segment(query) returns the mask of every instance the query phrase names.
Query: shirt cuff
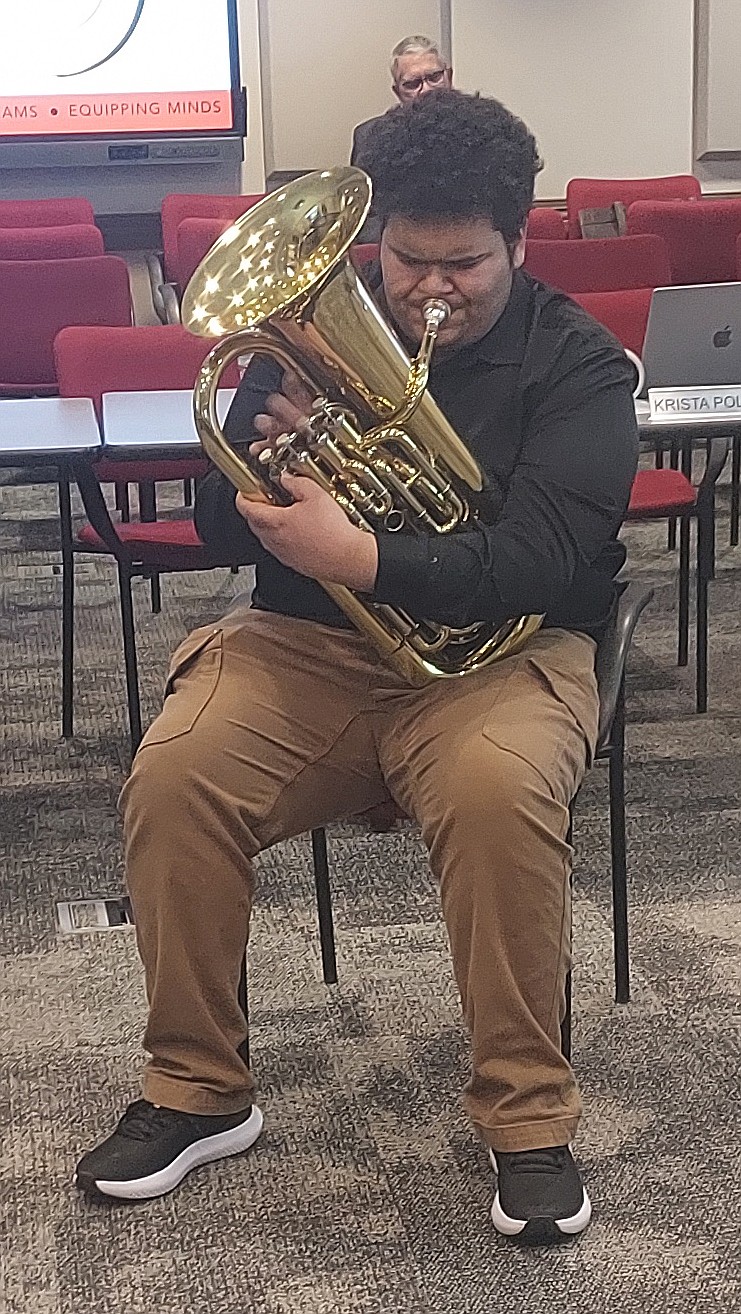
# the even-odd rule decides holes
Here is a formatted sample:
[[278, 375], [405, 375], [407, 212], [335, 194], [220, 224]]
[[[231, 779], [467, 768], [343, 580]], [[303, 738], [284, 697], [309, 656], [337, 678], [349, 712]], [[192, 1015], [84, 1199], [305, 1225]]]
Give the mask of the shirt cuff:
[[420, 597], [427, 592], [431, 561], [432, 540], [416, 536], [378, 532], [376, 536], [378, 551], [378, 566], [374, 588], [370, 596], [373, 601], [393, 605], [406, 605], [409, 595]]

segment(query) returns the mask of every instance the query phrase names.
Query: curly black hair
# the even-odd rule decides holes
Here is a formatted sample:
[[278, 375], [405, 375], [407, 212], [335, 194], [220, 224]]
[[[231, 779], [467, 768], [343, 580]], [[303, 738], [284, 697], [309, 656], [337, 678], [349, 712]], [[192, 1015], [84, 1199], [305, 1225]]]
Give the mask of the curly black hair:
[[363, 152], [361, 164], [371, 177], [374, 190], [374, 212], [384, 221], [394, 213], [422, 220], [487, 216], [509, 245], [517, 241], [533, 201], [535, 179], [542, 166], [536, 142], [526, 125], [495, 99], [450, 90], [429, 93], [386, 113], [375, 123]]

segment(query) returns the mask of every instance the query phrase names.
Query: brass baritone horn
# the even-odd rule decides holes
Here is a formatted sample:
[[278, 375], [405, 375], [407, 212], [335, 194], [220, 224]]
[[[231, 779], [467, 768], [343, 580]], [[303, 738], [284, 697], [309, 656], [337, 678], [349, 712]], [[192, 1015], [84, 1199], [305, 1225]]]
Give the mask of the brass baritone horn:
[[[476, 500], [484, 485], [481, 469], [426, 390], [430, 362], [438, 330], [450, 311], [443, 301], [425, 305], [425, 333], [417, 356], [411, 362], [353, 267], [347, 252], [370, 210], [371, 182], [362, 170], [344, 167], [305, 176], [257, 204], [221, 235], [194, 274], [183, 296], [182, 321], [194, 333], [221, 339], [203, 362], [194, 393], [195, 424], [206, 453], [244, 496], [281, 504], [291, 500], [279, 481], [284, 470], [311, 476], [339, 502], [352, 522], [363, 529], [434, 535], [455, 533], [477, 517]], [[342, 586], [323, 582], [321, 586], [399, 675], [415, 687], [437, 678], [465, 675], [519, 650], [541, 624], [542, 616], [524, 616], [497, 626], [484, 620], [462, 628], [416, 619], [396, 607], [372, 602]], [[217, 388], [224, 371], [239, 356], [262, 353], [297, 373], [317, 399], [307, 423], [250, 464], [226, 439], [216, 415]]]

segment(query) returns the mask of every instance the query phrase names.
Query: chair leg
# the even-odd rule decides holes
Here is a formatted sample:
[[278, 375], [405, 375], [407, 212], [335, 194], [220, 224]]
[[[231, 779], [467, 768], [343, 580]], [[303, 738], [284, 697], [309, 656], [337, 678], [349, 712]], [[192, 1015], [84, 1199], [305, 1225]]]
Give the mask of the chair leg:
[[184, 507], [191, 507], [193, 503], [193, 487], [191, 479], [185, 479], [183, 486]]
[[711, 501], [708, 506], [699, 509], [697, 520], [697, 562], [696, 671], [696, 709], [698, 713], [706, 713], [708, 705], [708, 584], [714, 573], [714, 539], [715, 535], [714, 506]]
[[69, 480], [65, 478], [59, 481], [60, 528], [62, 563], [62, 736], [69, 739], [73, 733], [74, 659], [74, 562], [70, 492]]
[[245, 1018], [247, 1029], [245, 1038], [238, 1047], [238, 1053], [248, 1068], [250, 1064], [249, 1025], [249, 1010], [247, 964], [247, 953], [245, 952], [242, 963], [238, 985], [238, 1004]]
[[324, 984], [331, 985], [337, 983], [336, 957], [326, 836], [324, 827], [311, 831], [312, 852], [318, 915]]
[[132, 758], [136, 752], [142, 737], [141, 715], [138, 676], [131, 582], [131, 573], [120, 563], [118, 570], [125, 668]]
[[[561, 1034], [561, 1048], [563, 1056], [570, 1062], [572, 1047], [572, 969], [569, 965], [565, 982], [565, 1009], [560, 1028]], [[569, 815], [569, 824], [565, 842], [573, 849], [573, 816], [575, 800], [572, 800]], [[572, 917], [570, 931], [570, 943], [573, 939], [573, 919]], [[571, 890], [573, 888], [573, 868], [569, 878]]]
[[116, 509], [120, 512], [122, 522], [127, 523], [130, 519], [130, 506], [128, 485], [125, 483], [117, 483], [115, 486], [115, 503]]
[[682, 667], [688, 665], [689, 611], [690, 569], [690, 545], [691, 523], [689, 517], [683, 516], [680, 523], [679, 578], [678, 622], [678, 665]]
[[[153, 522], [157, 520], [156, 487], [155, 482], [147, 481], [139, 484], [139, 504], [140, 518], [142, 522]], [[161, 597], [160, 578], [158, 574], [152, 574], [150, 585], [151, 608], [152, 614], [161, 614]]]
[[737, 546], [739, 542], [739, 515], [741, 484], [741, 434], [735, 432], [732, 439], [731, 482], [730, 520], [730, 546]]
[[[671, 518], [668, 522], [667, 545], [667, 549], [671, 551], [676, 550], [677, 542], [677, 518]], [[669, 464], [672, 469], [678, 469], [680, 456], [679, 447], [674, 441], [671, 446], [669, 457]]]
[[565, 1010], [561, 1025], [561, 1049], [564, 1057], [570, 1064], [572, 1052], [572, 973], [570, 969], [566, 975], [565, 990]]
[[616, 1002], [623, 1004], [630, 1000], [629, 938], [628, 927], [626, 833], [624, 767], [625, 696], [624, 680], [621, 684], [612, 730], [609, 763], [609, 795], [613, 913], [615, 992]]

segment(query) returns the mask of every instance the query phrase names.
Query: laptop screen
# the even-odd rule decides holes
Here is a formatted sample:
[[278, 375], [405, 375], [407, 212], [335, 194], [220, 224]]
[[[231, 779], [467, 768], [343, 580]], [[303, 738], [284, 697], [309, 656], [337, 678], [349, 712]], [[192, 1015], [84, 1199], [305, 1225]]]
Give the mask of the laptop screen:
[[646, 387], [668, 387], [741, 384], [741, 282], [656, 288], [653, 294], [644, 343], [643, 359], [646, 372]]

